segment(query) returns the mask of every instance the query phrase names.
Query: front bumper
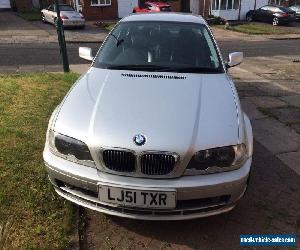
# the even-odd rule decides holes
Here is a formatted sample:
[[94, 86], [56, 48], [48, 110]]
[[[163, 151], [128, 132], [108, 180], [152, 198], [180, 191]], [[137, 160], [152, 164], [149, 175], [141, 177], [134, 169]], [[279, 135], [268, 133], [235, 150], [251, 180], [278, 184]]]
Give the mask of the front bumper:
[[[151, 220], [177, 220], [190, 219], [214, 215], [229, 211], [234, 208], [237, 202], [243, 195], [247, 187], [252, 159], [250, 157], [240, 169], [228, 172], [205, 175], [191, 176], [185, 176], [173, 179], [151, 179], [128, 177], [109, 174], [101, 172], [94, 168], [83, 166], [63, 159], [52, 154], [46, 147], [43, 155], [49, 178], [58, 194], [71, 201], [82, 206], [101, 212], [112, 215], [136, 219]], [[126, 188], [144, 189], [155, 190], [175, 189], [177, 196], [177, 205], [175, 209], [169, 210], [162, 210], [122, 207], [114, 205], [101, 203], [98, 198], [98, 185], [101, 183], [116, 185]]]
[[63, 20], [63, 26], [65, 27], [69, 27], [84, 26], [85, 24], [85, 20], [83, 19], [73, 19], [75, 20], [70, 19], [67, 19]]

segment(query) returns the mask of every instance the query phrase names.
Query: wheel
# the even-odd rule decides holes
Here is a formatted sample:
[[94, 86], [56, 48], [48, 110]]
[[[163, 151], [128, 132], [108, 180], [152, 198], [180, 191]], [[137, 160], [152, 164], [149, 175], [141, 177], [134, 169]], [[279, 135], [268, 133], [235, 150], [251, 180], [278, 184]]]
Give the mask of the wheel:
[[46, 20], [44, 14], [42, 12], [41, 16], [42, 22], [45, 23], [46, 23]]
[[248, 22], [252, 22], [253, 20], [253, 18], [251, 14], [250, 14], [246, 16], [246, 19]]
[[273, 26], [278, 26], [279, 24], [279, 19], [276, 17], [274, 17], [272, 22]]

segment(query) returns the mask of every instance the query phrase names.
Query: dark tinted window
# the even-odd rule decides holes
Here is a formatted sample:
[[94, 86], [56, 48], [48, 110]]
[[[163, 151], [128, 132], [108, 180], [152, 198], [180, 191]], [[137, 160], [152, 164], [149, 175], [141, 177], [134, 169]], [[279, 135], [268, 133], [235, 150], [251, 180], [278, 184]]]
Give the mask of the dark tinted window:
[[169, 6], [162, 6], [164, 7], [160, 7], [160, 11], [165, 12], [170, 12], [171, 11], [171, 7]]

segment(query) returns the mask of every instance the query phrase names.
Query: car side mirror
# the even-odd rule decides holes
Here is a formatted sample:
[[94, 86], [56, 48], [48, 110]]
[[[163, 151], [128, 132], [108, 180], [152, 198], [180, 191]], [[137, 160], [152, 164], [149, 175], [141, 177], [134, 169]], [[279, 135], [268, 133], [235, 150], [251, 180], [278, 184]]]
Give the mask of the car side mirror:
[[93, 59], [92, 53], [92, 49], [87, 47], [79, 47], [79, 57], [83, 58], [84, 59], [89, 61], [93, 61], [94, 57]]
[[242, 63], [243, 59], [243, 52], [234, 52], [229, 54], [229, 60], [227, 64], [226, 65], [227, 68], [233, 67], [238, 65]]

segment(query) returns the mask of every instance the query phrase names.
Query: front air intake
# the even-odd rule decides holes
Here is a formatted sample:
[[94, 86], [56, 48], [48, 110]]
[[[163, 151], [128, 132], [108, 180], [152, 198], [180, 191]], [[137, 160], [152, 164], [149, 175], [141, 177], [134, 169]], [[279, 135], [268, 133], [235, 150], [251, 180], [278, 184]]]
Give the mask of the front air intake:
[[172, 155], [157, 153], [158, 154], [154, 153], [150, 154], [149, 152], [149, 154], [145, 154], [141, 156], [141, 171], [143, 174], [150, 175], [164, 175], [168, 174], [172, 172], [175, 166], [176, 160], [174, 156]]
[[106, 167], [111, 170], [121, 172], [131, 172], [135, 171], [135, 155], [131, 152], [119, 150], [107, 150], [103, 151], [103, 160], [105, 164]]

